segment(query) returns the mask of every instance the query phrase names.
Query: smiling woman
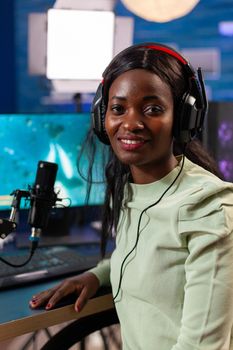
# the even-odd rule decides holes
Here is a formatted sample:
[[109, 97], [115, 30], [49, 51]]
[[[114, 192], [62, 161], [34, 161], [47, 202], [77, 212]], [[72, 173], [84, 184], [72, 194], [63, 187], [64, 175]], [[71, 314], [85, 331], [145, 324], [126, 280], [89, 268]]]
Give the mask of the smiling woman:
[[[198, 139], [202, 128], [207, 108], [204, 84], [200, 68], [196, 73], [185, 58], [170, 48], [156, 43], [144, 43], [127, 48], [116, 56], [103, 73], [103, 80], [98, 89], [92, 105], [92, 116], [93, 124], [83, 148], [83, 156], [88, 151], [90, 163], [88, 182], [92, 183], [92, 164], [95, 154], [95, 142], [103, 142], [103, 152], [107, 159], [104, 165], [106, 186], [102, 228], [102, 250], [103, 258], [108, 238], [115, 236], [116, 247], [110, 259], [103, 259], [97, 267], [83, 274], [68, 280], [50, 290], [39, 293], [30, 302], [31, 307], [36, 307], [44, 303], [49, 310], [64, 296], [73, 292], [77, 292], [76, 311], [81, 310], [88, 299], [103, 285], [111, 285], [115, 304], [120, 323], [124, 350], [207, 350], [229, 350], [233, 320], [233, 185], [220, 179], [215, 163], [203, 149]], [[99, 164], [100, 170], [104, 164]]]
[[109, 90], [109, 101], [106, 113], [105, 128], [115, 154], [122, 163], [129, 165], [131, 173], [134, 183], [149, 183], [159, 179], [165, 175], [177, 165], [177, 161], [173, 153], [172, 137], [173, 117], [173, 97], [169, 86], [153, 73], [149, 71], [141, 69], [133, 69], [122, 74], [113, 82]]

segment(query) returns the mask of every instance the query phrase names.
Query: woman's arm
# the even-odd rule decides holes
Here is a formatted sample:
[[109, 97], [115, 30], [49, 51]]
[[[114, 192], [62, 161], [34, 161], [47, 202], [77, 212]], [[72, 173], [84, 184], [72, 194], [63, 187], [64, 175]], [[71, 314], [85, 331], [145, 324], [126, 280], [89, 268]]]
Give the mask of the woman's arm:
[[50, 289], [40, 292], [32, 297], [29, 303], [31, 308], [36, 308], [40, 306], [44, 305], [47, 310], [51, 309], [63, 298], [68, 295], [73, 293], [77, 294], [77, 298], [75, 304], [75, 310], [79, 312], [90, 298], [95, 295], [99, 287], [103, 285], [108, 285], [109, 278], [110, 272], [110, 261], [107, 259], [100, 262], [96, 267], [91, 270], [77, 276], [65, 279], [63, 282]]
[[89, 271], [93, 273], [98, 279], [101, 287], [102, 286], [110, 286], [110, 259], [102, 259], [104, 260], [100, 261], [98, 265]]
[[[184, 266], [186, 279], [183, 309], [180, 332], [176, 345], [172, 347], [172, 350], [228, 350], [230, 342], [232, 323], [233, 325], [233, 231], [233, 210], [232, 203], [229, 202], [224, 204], [207, 206], [201, 203], [191, 210], [188, 208], [182, 208], [182, 214], [185, 219], [180, 221], [180, 230], [186, 235], [187, 239], [189, 254]], [[216, 201], [219, 202], [220, 193]], [[192, 216], [192, 221], [187, 219]], [[207, 207], [212, 208], [208, 211]]]

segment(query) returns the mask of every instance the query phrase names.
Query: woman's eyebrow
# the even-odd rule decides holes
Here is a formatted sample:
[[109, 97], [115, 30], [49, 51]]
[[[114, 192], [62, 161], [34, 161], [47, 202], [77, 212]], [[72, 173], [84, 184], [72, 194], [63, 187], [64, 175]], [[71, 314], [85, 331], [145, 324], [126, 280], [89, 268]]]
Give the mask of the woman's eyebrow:
[[[145, 100], [158, 99], [156, 100], [160, 99], [160, 97], [156, 95], [147, 95], [149, 96], [145, 96], [144, 95], [143, 100]], [[126, 100], [126, 97], [114, 95], [114, 96], [111, 97], [111, 100], [116, 99], [122, 100]]]
[[115, 99], [126, 100], [126, 97], [121, 96], [117, 96], [115, 95], [111, 97], [111, 100]]
[[149, 96], [145, 96], [144, 95], [143, 100], [147, 100], [156, 99], [156, 100], [160, 99], [160, 97], [156, 95], [147, 95]]

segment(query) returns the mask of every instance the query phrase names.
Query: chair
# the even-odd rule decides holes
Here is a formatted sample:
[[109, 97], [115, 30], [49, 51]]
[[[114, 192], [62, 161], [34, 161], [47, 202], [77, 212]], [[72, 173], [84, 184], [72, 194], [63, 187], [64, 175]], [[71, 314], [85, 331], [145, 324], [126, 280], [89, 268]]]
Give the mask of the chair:
[[[86, 336], [96, 331], [108, 326], [119, 323], [118, 317], [114, 308], [84, 317], [73, 322], [61, 330], [50, 339], [40, 350], [67, 350], [76, 343], [81, 342], [81, 349], [84, 350], [85, 348], [85, 344], [84, 340]], [[104, 349], [107, 349], [106, 344]]]

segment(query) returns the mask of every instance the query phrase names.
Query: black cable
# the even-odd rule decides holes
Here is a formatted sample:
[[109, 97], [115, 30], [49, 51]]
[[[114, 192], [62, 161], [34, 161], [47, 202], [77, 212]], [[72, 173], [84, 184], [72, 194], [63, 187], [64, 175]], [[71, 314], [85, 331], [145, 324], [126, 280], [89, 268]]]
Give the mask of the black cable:
[[31, 243], [31, 247], [30, 254], [27, 260], [20, 264], [14, 264], [8, 261], [1, 257], [0, 256], [0, 261], [1, 261], [8, 265], [12, 267], [22, 267], [26, 265], [31, 260], [38, 245], [38, 240], [36, 241], [32, 241]]
[[140, 215], [139, 217], [137, 229], [137, 234], [135, 243], [133, 247], [130, 251], [125, 257], [121, 265], [120, 273], [120, 277], [117, 291], [113, 298], [114, 302], [120, 291], [122, 282], [123, 274], [123, 269], [128, 258], [136, 248], [139, 240], [140, 232], [140, 228], [141, 220], [143, 215], [146, 211], [159, 203], [168, 191], [174, 184], [180, 175], [183, 169], [185, 157], [183, 152], [182, 162], [181, 167], [177, 175], [170, 185], [167, 188], [162, 194], [157, 201], [153, 203], [144, 209], [143, 210]]

